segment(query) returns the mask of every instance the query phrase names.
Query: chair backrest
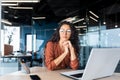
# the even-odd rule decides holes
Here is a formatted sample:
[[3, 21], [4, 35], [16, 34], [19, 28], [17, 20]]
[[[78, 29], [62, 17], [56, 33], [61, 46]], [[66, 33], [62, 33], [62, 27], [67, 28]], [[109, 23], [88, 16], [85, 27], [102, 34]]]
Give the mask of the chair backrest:
[[42, 51], [42, 60], [43, 58], [42, 66], [45, 67], [45, 48], [43, 48]]

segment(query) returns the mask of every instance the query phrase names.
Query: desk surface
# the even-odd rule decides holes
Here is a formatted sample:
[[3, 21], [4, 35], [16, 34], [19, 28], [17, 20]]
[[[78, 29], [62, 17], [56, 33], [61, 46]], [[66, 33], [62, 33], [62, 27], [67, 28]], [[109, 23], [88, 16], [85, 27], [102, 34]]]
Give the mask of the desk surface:
[[[66, 70], [60, 70], [50, 71], [48, 70], [44, 67], [34, 67], [32, 68], [31, 69], [31, 74], [27, 74], [22, 71], [18, 71], [7, 75], [1, 76], [0, 75], [0, 80], [31, 80], [29, 76], [30, 75], [34, 74], [38, 75], [41, 79], [42, 80], [71, 80], [73, 79], [64, 76], [60, 74], [60, 72], [67, 71], [70, 69]], [[98, 80], [120, 80], [120, 73], [116, 73], [114, 74], [113, 75], [113, 76], [101, 79]]]
[[32, 57], [32, 55], [30, 54], [25, 54], [25, 55], [21, 53], [20, 54], [14, 55], [5, 55], [0, 57], [5, 58], [17, 58], [28, 57]]
[[32, 59], [32, 55], [30, 54], [25, 54], [25, 55], [21, 53], [20, 53], [16, 55], [5, 55], [0, 57], [3, 58], [3, 62], [4, 62], [4, 58], [18, 58], [18, 70], [21, 70], [21, 65], [19, 61], [19, 59], [24, 58], [30, 58], [30, 61]]

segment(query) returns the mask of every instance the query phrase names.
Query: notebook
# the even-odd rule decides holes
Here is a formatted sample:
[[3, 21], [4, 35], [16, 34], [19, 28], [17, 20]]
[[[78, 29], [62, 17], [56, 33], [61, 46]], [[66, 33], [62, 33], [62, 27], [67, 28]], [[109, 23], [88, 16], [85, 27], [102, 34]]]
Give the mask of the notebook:
[[29, 68], [24, 61], [25, 60], [20, 59], [21, 66], [26, 73], [29, 74], [30, 74], [30, 69]]
[[120, 57], [120, 48], [93, 48], [91, 51], [90, 55], [87, 62], [86, 66], [84, 70], [76, 70], [64, 72], [61, 72], [61, 74], [72, 78], [78, 80], [90, 80], [106, 77], [111, 76], [114, 72], [116, 68], [118, 63], [119, 63]]

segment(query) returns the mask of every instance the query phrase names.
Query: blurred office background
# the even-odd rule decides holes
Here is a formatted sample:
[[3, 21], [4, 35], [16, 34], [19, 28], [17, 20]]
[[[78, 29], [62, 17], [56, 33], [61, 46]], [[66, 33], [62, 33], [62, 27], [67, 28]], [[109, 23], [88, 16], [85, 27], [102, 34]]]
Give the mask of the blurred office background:
[[[18, 70], [18, 60], [15, 58], [3, 58], [1, 57], [5, 55], [5, 45], [12, 45], [13, 48], [11, 53], [9, 54], [14, 54], [18, 52], [24, 53], [28, 53], [32, 54], [32, 65], [30, 60], [29, 62], [28, 60], [28, 65], [37, 66], [44, 66], [44, 61], [43, 63], [44, 55], [44, 46], [56, 29], [58, 25], [61, 21], [66, 20], [72, 22], [77, 29], [79, 36], [80, 53], [80, 68], [84, 68], [85, 66], [91, 50], [93, 48], [119, 48], [120, 46], [120, 0], [111, 0], [113, 1], [105, 0], [92, 0], [94, 1], [86, 0], [29, 0], [2, 0], [0, 4], [1, 4], [0, 9], [1, 14], [0, 21], [1, 19], [0, 28], [0, 56], [1, 54], [0, 63], [0, 75], [13, 72]], [[118, 64], [118, 66], [116, 70], [116, 72], [120, 72], [120, 64]]]

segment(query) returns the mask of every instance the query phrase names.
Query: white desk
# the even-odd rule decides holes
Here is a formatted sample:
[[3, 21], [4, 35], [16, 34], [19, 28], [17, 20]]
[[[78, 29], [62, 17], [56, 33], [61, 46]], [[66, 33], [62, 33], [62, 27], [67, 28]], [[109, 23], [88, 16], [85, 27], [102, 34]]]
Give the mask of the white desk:
[[[15, 72], [7, 75], [1, 76], [0, 75], [0, 80], [31, 80], [29, 76], [30, 75], [34, 74], [38, 75], [41, 79], [42, 80], [71, 80], [73, 79], [64, 76], [59, 73], [63, 71], [68, 71], [66, 70], [60, 70], [50, 71], [48, 70], [44, 67], [35, 67], [31, 68], [31, 74], [25, 74], [24, 72], [20, 71]], [[120, 73], [115, 73], [113, 76], [105, 78], [99, 79], [96, 80], [120, 80]]]
[[22, 54], [16, 55], [5, 55], [0, 57], [3, 58], [3, 62], [4, 62], [4, 58], [17, 58], [18, 60], [18, 70], [21, 70], [21, 65], [19, 61], [19, 59], [24, 58], [30, 58], [32, 61], [32, 55], [31, 54], [27, 54], [25, 55], [21, 53]]

